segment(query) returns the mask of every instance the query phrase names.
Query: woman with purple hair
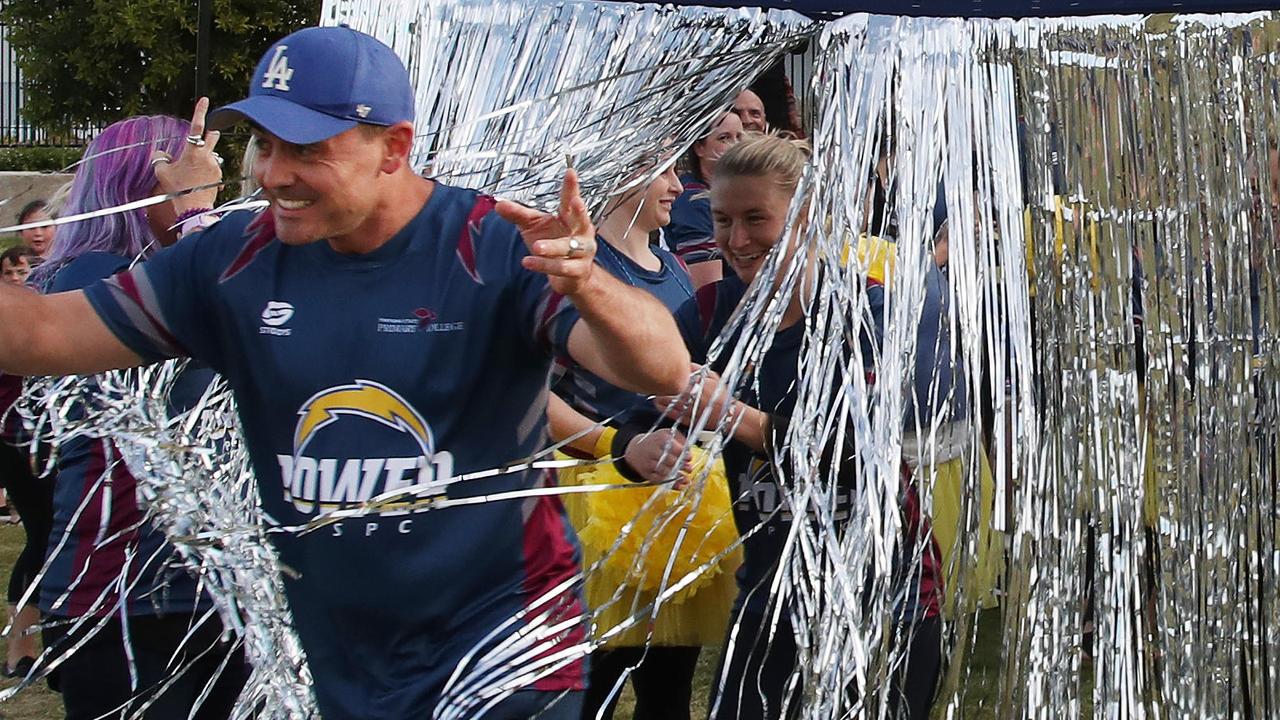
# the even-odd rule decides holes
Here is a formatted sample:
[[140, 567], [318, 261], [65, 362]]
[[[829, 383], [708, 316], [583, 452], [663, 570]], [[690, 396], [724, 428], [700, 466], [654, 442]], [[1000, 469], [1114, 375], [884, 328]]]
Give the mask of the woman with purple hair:
[[[56, 448], [53, 533], [39, 593], [47, 652], [35, 669], [59, 657], [57, 685], [62, 692], [68, 720], [115, 716], [153, 718], [226, 718], [246, 677], [241, 652], [221, 640], [222, 626], [210, 603], [160, 531], [151, 526], [138, 502], [136, 480], [110, 439], [75, 438]], [[88, 146], [62, 212], [63, 217], [111, 208], [181, 189], [212, 186], [143, 208], [111, 213], [59, 226], [52, 254], [32, 277], [32, 283], [46, 293], [74, 290], [129, 267], [136, 260], [178, 240], [177, 228], [213, 204], [222, 173], [213, 150], [218, 133], [203, 131], [207, 100], [201, 100], [190, 123], [168, 116], [132, 117], [109, 126]], [[187, 368], [171, 395], [171, 411], [180, 412], [197, 398], [212, 377], [212, 370]]]

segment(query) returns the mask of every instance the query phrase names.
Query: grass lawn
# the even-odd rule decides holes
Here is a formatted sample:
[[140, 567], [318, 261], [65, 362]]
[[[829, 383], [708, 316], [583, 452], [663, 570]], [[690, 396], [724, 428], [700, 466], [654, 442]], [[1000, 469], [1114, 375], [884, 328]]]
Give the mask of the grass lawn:
[[[976, 719], [996, 717], [994, 711], [1001, 660], [998, 611], [986, 611], [980, 618], [974, 650], [968, 661], [962, 717]], [[25, 690], [9, 701], [0, 704], [0, 720], [58, 720], [63, 717], [60, 699], [42, 682]], [[718, 657], [718, 649], [708, 649], [703, 652], [695, 678], [692, 717], [697, 720], [705, 717], [707, 701]], [[7, 587], [8, 576], [15, 558], [23, 546], [24, 536], [20, 526], [0, 522], [0, 587]], [[634, 699], [628, 684], [619, 702], [616, 720], [628, 720], [632, 714]], [[0, 680], [0, 688], [13, 686], [16, 680]]]
[[[42, 680], [37, 684], [29, 687], [10, 700], [0, 704], [0, 718], [7, 720], [57, 720], [63, 717], [61, 701], [58, 695], [50, 691]], [[25, 535], [20, 525], [4, 523], [0, 523], [0, 588], [7, 588], [8, 579], [15, 559], [25, 544]], [[14, 680], [0, 678], [0, 688], [8, 688], [18, 683]], [[7, 643], [0, 639], [0, 653]], [[9, 621], [5, 612], [4, 622]]]

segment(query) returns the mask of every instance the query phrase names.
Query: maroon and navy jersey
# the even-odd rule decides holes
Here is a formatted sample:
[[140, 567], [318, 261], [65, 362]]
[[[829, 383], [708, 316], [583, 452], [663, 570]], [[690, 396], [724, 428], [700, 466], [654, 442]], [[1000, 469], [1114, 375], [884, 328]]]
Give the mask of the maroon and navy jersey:
[[714, 240], [714, 231], [708, 195], [708, 186], [690, 173], [679, 177], [684, 190], [673, 203], [670, 222], [664, 229], [665, 237], [673, 252], [687, 265], [720, 260], [721, 254]]
[[[549, 288], [546, 277], [521, 267], [527, 249], [514, 227], [491, 212], [494, 200], [471, 191], [437, 184], [425, 206], [405, 228], [372, 253], [339, 254], [325, 241], [291, 247], [276, 240], [270, 215], [232, 214], [202, 234], [162, 251], [146, 264], [86, 290], [93, 307], [119, 338], [148, 361], [186, 354], [206, 362], [225, 377], [235, 392], [264, 510], [277, 524], [295, 525], [409, 485], [434, 483], [450, 500], [531, 488], [548, 482], [544, 471], [524, 470], [455, 483], [457, 477], [527, 459], [545, 447], [547, 378], [553, 351], [564, 351], [577, 311]], [[554, 641], [561, 650], [581, 638], [578, 595], [559, 589], [578, 573], [577, 547], [558, 501], [544, 496], [348, 519], [307, 534], [275, 533], [288, 600], [312, 672], [319, 708], [326, 719], [429, 717], [449, 677], [485, 663], [487, 653], [527, 630], [528, 618], [569, 627]], [[581, 688], [583, 664], [576, 660], [531, 684], [537, 690]]]
[[[197, 580], [187, 570], [163, 534], [148, 521], [138, 501], [138, 483], [112, 439], [79, 436], [60, 444], [55, 451], [52, 531], [45, 573], [40, 583], [39, 606], [45, 614], [61, 617], [118, 615], [122, 604], [130, 615], [151, 615], [190, 612], [198, 606], [207, 606], [210, 600], [198, 592]], [[129, 258], [102, 252], [89, 252], [67, 262], [50, 278], [49, 292], [80, 289], [129, 266]], [[194, 401], [213, 377], [206, 369], [184, 370], [181, 386], [188, 389], [185, 393], [175, 388], [170, 402], [180, 406]], [[93, 401], [92, 389], [68, 410], [72, 419], [81, 418]], [[92, 387], [94, 380], [83, 380]]]

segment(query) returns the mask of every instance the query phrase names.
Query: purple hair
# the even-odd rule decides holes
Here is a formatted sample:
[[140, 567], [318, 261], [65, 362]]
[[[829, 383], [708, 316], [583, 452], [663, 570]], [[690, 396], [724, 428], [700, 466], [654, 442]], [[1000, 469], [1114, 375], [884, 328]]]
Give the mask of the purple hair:
[[[154, 150], [162, 150], [174, 157], [180, 155], [189, 127], [187, 122], [171, 116], [136, 116], [114, 123], [101, 132], [86, 148], [83, 161], [76, 170], [69, 193], [58, 215], [68, 216], [116, 206], [148, 197], [154, 192], [157, 181], [150, 159]], [[145, 209], [135, 209], [57, 226], [51, 255], [34, 272], [30, 282], [38, 286], [45, 283], [62, 266], [81, 255], [92, 252], [106, 252], [130, 258], [140, 256], [155, 240], [148, 223]]]

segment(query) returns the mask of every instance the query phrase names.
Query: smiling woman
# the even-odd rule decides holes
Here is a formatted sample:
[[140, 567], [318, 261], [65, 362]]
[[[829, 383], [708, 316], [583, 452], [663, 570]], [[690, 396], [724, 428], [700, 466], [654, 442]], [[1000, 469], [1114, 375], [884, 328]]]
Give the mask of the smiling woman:
[[[688, 591], [655, 611], [652, 627], [643, 623], [613, 637], [592, 655], [591, 672], [582, 717], [612, 717], [620, 681], [628, 671], [636, 695], [635, 720], [687, 720], [690, 716], [694, 672], [702, 647], [717, 642], [725, 627], [734, 590], [732, 575], [737, 557], [707, 562], [737, 537], [730, 527], [721, 527], [723, 533], [681, 546], [674, 538], [659, 538], [651, 549], [640, 545], [645, 533], [632, 527], [657, 513], [646, 508], [655, 502], [682, 518], [672, 525], [706, 529], [728, 514], [728, 492], [722, 472], [707, 481], [715, 489], [700, 497], [650, 488], [565, 496], [563, 501], [582, 541], [587, 597], [594, 625], [603, 631], [626, 627], [637, 607], [651, 606], [661, 587], [667, 558], [675, 556], [679, 562], [672, 579], [701, 566]], [[649, 233], [669, 222], [672, 205], [683, 188], [673, 169], [669, 167], [646, 184], [623, 194], [607, 205], [597, 233], [597, 260], [602, 268], [629, 285], [646, 290], [672, 310], [691, 300], [694, 291], [687, 269], [672, 253], [649, 243]], [[564, 356], [557, 360], [548, 410], [552, 439], [566, 442], [578, 457], [600, 459], [624, 455], [613, 450], [616, 431], [607, 424], [615, 417], [648, 404], [644, 396], [613, 385]], [[624, 460], [562, 470], [559, 481], [566, 486], [606, 484], [625, 487], [628, 479], [662, 480], [671, 470], [679, 451], [662, 453], [668, 439], [662, 438], [647, 450], [627, 449]], [[651, 576], [629, 570], [647, 562], [657, 566]], [[621, 537], [637, 540], [624, 548], [615, 547]]]
[[[768, 253], [781, 239], [792, 198], [810, 154], [808, 143], [773, 134], [752, 138], [725, 154], [713, 172], [714, 183], [711, 192], [711, 208], [715, 242], [726, 262], [744, 283], [750, 283], [758, 272]], [[787, 252], [794, 253], [797, 227]]]
[[693, 143], [683, 161], [689, 170], [679, 178], [684, 188], [672, 207], [670, 223], [665, 228], [668, 244], [687, 266], [695, 287], [701, 287], [722, 277], [722, 263], [712, 237], [712, 228], [707, 192], [715, 166], [725, 151], [741, 140], [744, 132], [742, 120], [734, 112], [725, 112], [715, 120], [707, 134]]

